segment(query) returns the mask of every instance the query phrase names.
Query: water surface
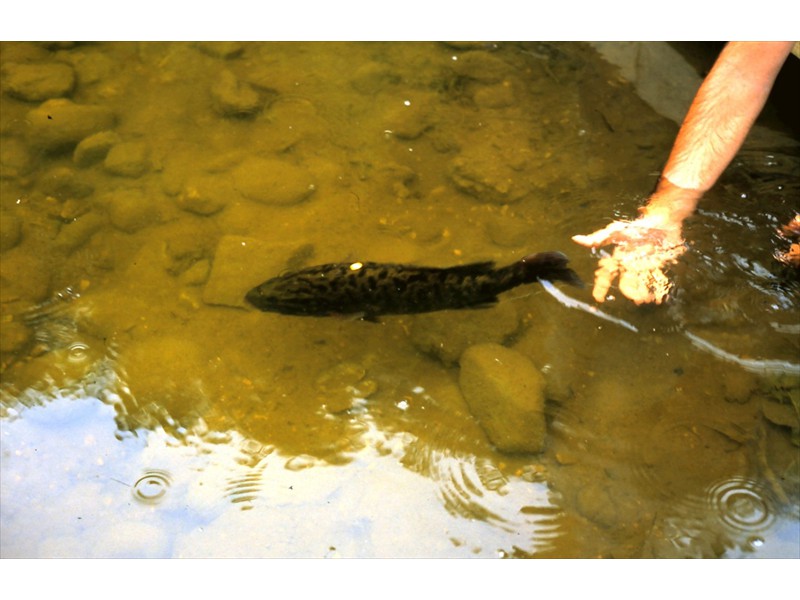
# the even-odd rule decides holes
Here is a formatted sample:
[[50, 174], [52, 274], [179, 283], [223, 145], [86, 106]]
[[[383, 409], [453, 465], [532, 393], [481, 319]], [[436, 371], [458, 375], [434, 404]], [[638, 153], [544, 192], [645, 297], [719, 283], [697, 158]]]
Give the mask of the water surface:
[[[653, 188], [677, 127], [654, 112], [592, 48], [579, 44], [258, 44], [133, 43], [61, 45], [3, 43], [0, 319], [2, 330], [0, 551], [4, 557], [721, 557], [800, 556], [799, 355], [798, 280], [771, 258], [786, 242], [775, 232], [796, 210], [800, 167], [796, 145], [748, 145], [686, 227], [690, 250], [672, 271], [677, 291], [664, 307], [637, 307], [615, 298], [601, 308], [628, 327], [564, 305], [536, 285], [517, 287], [492, 308], [384, 318], [377, 323], [338, 318], [298, 318], [247, 310], [243, 292], [279, 272], [319, 263], [372, 260], [444, 266], [489, 259], [504, 265], [535, 251], [562, 250], [588, 282], [598, 258], [569, 240], [619, 216], [630, 217]], [[497, 342], [529, 359], [545, 377], [547, 434], [541, 454], [498, 451], [465, 401], [459, 383], [459, 358], [466, 347]], [[561, 289], [572, 297], [591, 304], [589, 290]]]

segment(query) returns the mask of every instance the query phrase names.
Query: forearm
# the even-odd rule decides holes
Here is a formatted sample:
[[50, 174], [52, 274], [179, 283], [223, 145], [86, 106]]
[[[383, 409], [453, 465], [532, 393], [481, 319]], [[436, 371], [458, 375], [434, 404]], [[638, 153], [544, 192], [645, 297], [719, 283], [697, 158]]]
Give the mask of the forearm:
[[724, 49], [700, 88], [682, 125], [662, 175], [667, 184], [702, 193], [711, 188], [738, 151], [765, 103], [780, 68], [791, 50], [793, 42], [730, 42]]

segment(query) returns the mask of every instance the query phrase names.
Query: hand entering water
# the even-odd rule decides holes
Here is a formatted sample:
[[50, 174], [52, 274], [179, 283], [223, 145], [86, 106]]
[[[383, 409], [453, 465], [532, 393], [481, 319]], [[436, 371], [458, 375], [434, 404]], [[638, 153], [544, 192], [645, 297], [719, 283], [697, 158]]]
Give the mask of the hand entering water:
[[606, 227], [588, 235], [577, 235], [572, 238], [576, 243], [589, 247], [596, 248], [612, 244], [616, 245], [611, 255], [601, 258], [595, 274], [593, 297], [598, 302], [603, 302], [612, 283], [619, 276], [619, 290], [636, 304], [651, 303], [660, 304], [667, 296], [672, 285], [664, 270], [686, 251], [681, 229], [683, 221], [694, 209], [701, 194], [692, 190], [685, 190], [663, 181], [658, 190], [651, 198], [647, 205], [640, 210], [641, 216], [634, 221], [616, 220]]
[[[658, 189], [640, 211], [641, 216], [633, 221], [617, 221], [589, 235], [579, 235], [572, 238], [577, 243], [594, 248], [616, 243], [612, 254], [601, 259], [595, 275], [594, 297], [597, 302], [603, 302], [613, 281], [619, 276], [619, 290], [637, 304], [663, 302], [672, 286], [664, 270], [682, 255], [685, 249], [681, 231], [683, 222], [694, 211], [702, 194], [712, 187], [738, 151], [765, 102], [783, 63], [793, 48], [793, 42], [730, 42], [724, 49], [698, 91], [682, 125], [663, 171]], [[791, 260], [791, 250], [785, 260]]]

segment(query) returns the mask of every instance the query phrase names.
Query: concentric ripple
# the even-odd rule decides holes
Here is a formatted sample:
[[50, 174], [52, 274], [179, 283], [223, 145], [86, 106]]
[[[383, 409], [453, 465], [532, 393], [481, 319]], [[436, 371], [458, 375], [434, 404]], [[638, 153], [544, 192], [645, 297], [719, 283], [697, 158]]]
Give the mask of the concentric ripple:
[[160, 502], [166, 494], [171, 484], [171, 478], [168, 472], [160, 470], [150, 470], [138, 479], [133, 488], [133, 495], [135, 499], [143, 503], [154, 504]]
[[706, 500], [716, 513], [725, 526], [736, 533], [751, 533], [764, 531], [770, 528], [776, 520], [776, 514], [771, 504], [767, 491], [757, 482], [741, 477], [735, 477], [712, 484], [706, 491]]

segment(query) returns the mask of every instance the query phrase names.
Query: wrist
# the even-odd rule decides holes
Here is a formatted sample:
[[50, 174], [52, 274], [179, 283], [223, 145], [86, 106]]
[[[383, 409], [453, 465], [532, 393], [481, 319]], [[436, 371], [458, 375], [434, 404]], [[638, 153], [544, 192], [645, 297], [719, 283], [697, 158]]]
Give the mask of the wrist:
[[641, 216], [651, 218], [659, 221], [663, 221], [666, 226], [671, 225], [680, 227], [683, 221], [694, 213], [698, 203], [703, 194], [701, 190], [684, 188], [674, 184], [667, 177], [661, 177], [656, 190], [645, 205], [640, 210]]

